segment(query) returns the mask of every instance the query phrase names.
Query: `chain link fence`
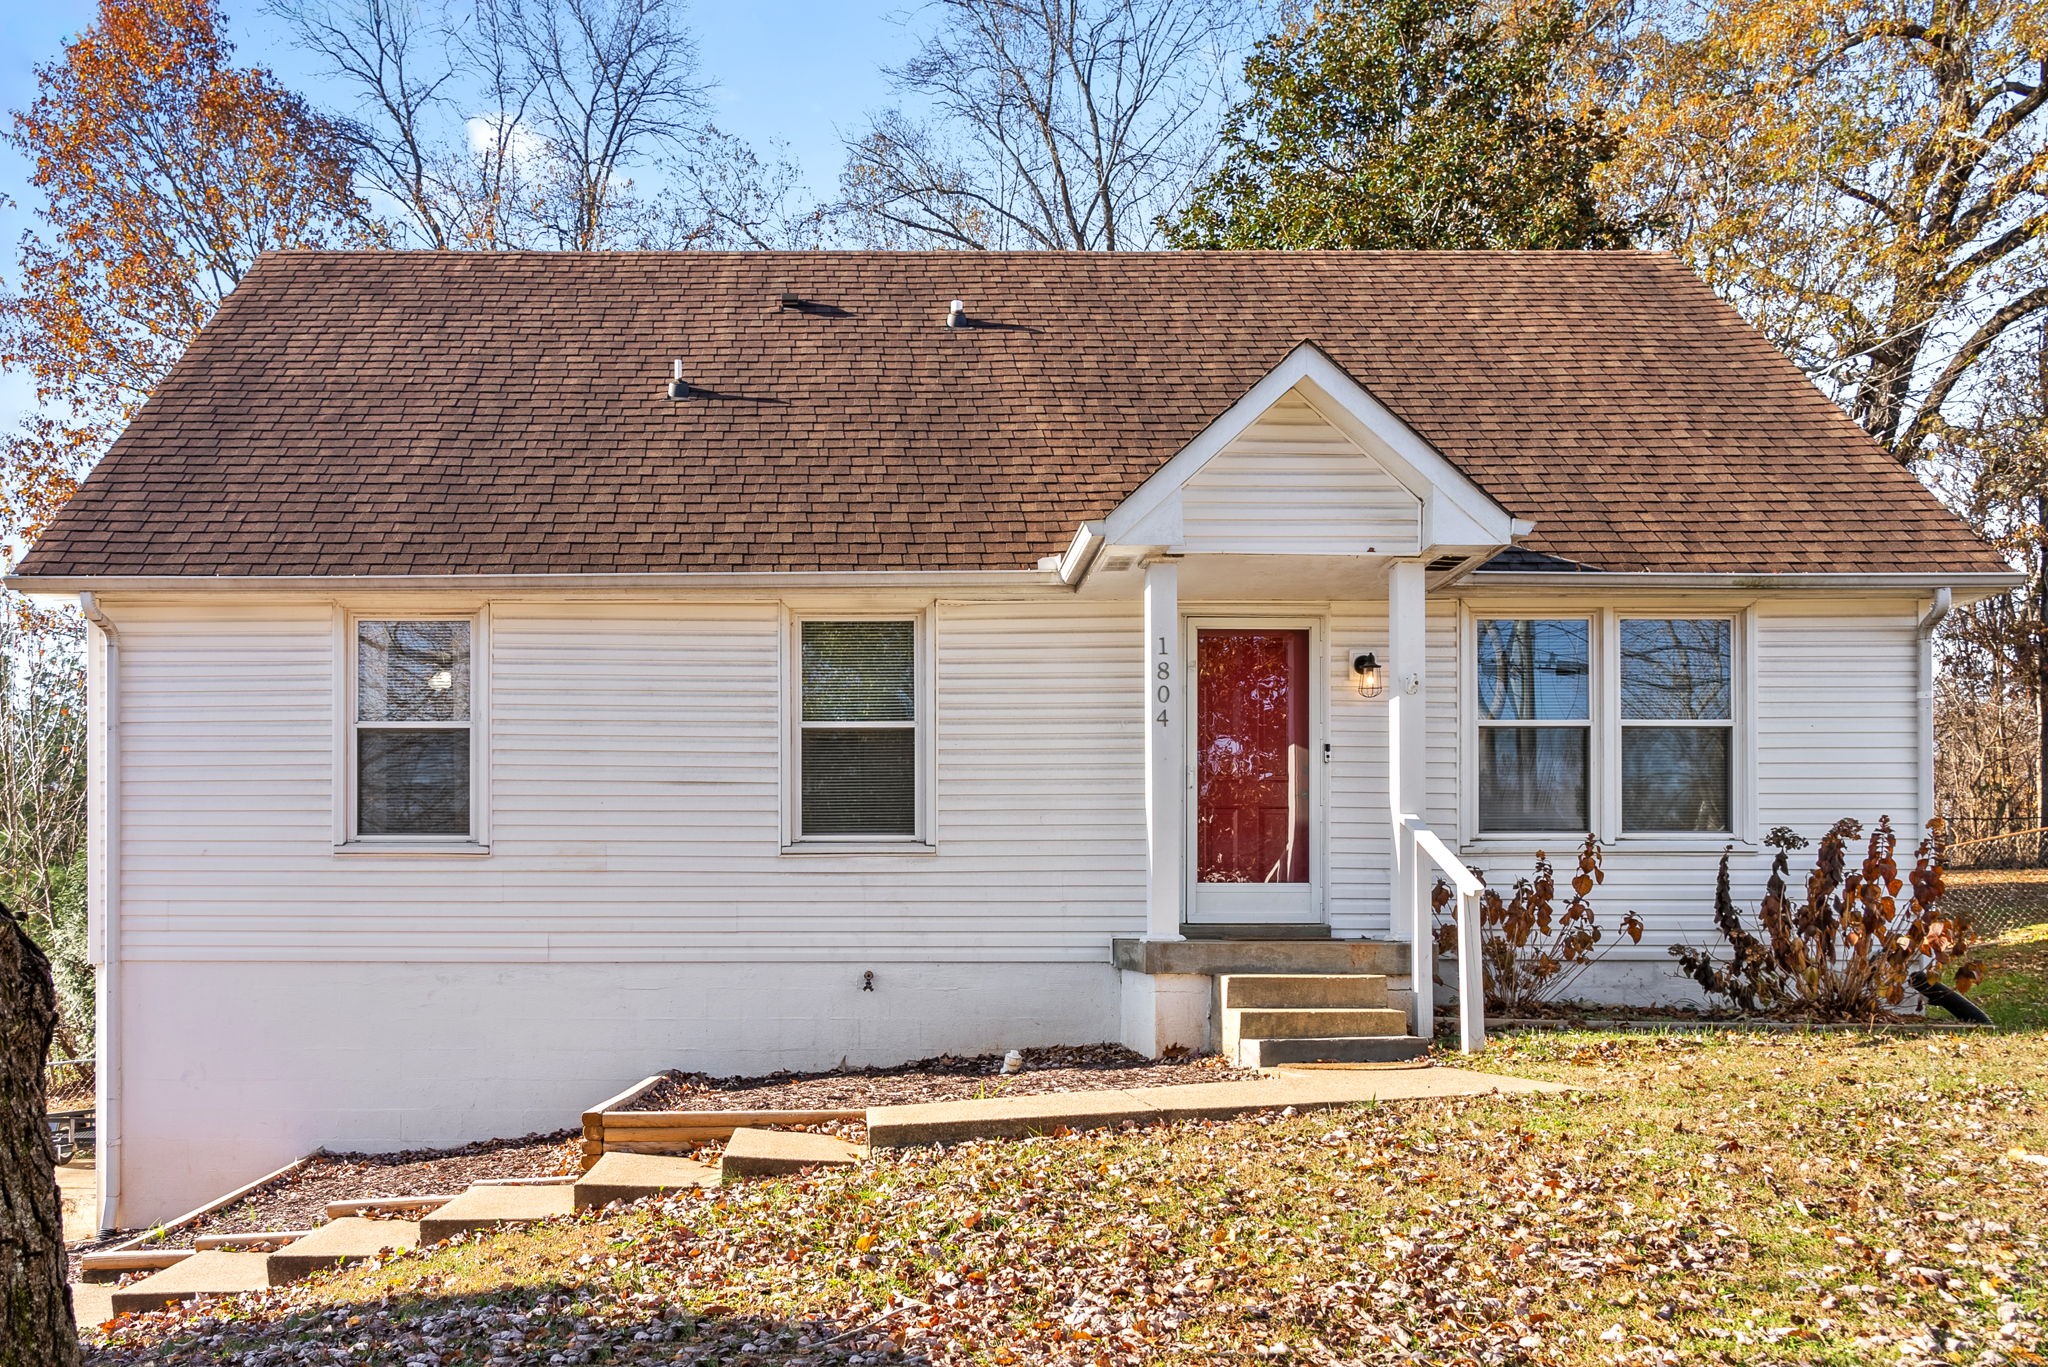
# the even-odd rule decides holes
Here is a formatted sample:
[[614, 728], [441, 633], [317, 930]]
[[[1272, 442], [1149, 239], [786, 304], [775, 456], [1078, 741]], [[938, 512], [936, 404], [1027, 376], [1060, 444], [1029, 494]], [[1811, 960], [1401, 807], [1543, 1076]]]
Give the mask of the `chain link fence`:
[[1955, 841], [1947, 847], [1946, 904], [1972, 926], [1977, 939], [1990, 939], [2022, 926], [2048, 922], [2048, 826], [1976, 836]]

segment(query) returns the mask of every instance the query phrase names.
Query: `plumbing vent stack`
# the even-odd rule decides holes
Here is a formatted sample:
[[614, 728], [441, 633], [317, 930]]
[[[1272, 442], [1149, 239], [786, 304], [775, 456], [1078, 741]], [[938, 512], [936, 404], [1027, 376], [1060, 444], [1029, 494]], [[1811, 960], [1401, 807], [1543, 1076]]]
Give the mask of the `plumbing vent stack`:
[[683, 376], [684, 361], [680, 358], [672, 360], [672, 377], [668, 386], [668, 397], [673, 400], [681, 400], [689, 395], [689, 387]]
[[953, 299], [950, 304], [947, 322], [947, 327], [955, 329], [962, 328], [967, 325], [965, 300]]

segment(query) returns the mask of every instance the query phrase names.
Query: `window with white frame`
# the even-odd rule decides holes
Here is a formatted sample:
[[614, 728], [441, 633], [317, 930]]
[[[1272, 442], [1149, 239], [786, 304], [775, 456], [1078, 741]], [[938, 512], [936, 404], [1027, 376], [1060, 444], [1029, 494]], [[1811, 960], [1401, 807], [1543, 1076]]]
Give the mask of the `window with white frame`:
[[1480, 834], [1523, 831], [1559, 832], [1589, 828], [1591, 743], [1590, 668], [1591, 622], [1585, 618], [1499, 618], [1479, 620], [1476, 633], [1478, 727], [1477, 804]]
[[795, 624], [800, 670], [795, 758], [797, 801], [795, 832], [799, 840], [917, 840], [921, 832], [921, 768], [919, 678], [919, 619], [804, 619]]
[[473, 838], [473, 618], [361, 618], [354, 622], [354, 698], [351, 712], [352, 838], [367, 840], [469, 840]]
[[1727, 618], [1625, 618], [1618, 624], [1621, 825], [1624, 832], [1725, 832], [1731, 829], [1733, 734], [1732, 621]]

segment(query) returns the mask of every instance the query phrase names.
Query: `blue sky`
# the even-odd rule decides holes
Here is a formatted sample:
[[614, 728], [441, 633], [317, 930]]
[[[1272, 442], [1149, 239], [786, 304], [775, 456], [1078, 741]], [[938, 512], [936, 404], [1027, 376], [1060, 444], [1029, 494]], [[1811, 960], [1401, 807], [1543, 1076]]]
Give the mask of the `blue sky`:
[[[698, 36], [702, 73], [717, 84], [711, 95], [713, 122], [766, 152], [769, 143], [784, 142], [814, 191], [822, 195], [835, 184], [841, 160], [839, 137], [889, 100], [881, 68], [906, 58], [915, 46], [903, 5], [837, 0], [774, 3], [770, 0], [711, 1], [688, 7], [689, 23]], [[96, 7], [85, 0], [14, 0], [0, 5], [0, 108], [17, 110], [34, 98], [34, 66], [55, 59], [64, 40], [89, 24]], [[226, 0], [229, 26], [241, 64], [266, 66], [318, 103], [334, 103], [306, 61], [254, 4]], [[0, 274], [12, 276], [16, 242], [29, 223], [25, 165], [8, 149], [0, 149], [0, 193], [13, 204], [0, 203]], [[10, 425], [33, 399], [28, 385], [17, 375], [0, 376], [0, 425]]]

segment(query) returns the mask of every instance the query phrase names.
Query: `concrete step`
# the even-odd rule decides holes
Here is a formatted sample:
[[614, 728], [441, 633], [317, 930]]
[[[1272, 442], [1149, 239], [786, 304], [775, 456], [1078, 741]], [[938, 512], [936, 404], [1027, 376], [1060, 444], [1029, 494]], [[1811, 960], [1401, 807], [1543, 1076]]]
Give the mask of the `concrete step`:
[[387, 1251], [412, 1250], [420, 1245], [420, 1227], [417, 1222], [349, 1216], [333, 1220], [268, 1256], [269, 1286], [284, 1286], [319, 1271], [356, 1261], [374, 1259]]
[[579, 1210], [602, 1206], [615, 1201], [628, 1201], [680, 1189], [717, 1186], [720, 1181], [719, 1169], [695, 1160], [677, 1156], [607, 1152], [572, 1187], [574, 1207]]
[[1286, 1064], [1321, 1063], [1378, 1063], [1404, 1061], [1423, 1057], [1428, 1053], [1429, 1041], [1421, 1037], [1403, 1034], [1307, 1039], [1246, 1039], [1240, 1040], [1235, 1061], [1242, 1067], [1270, 1068]]
[[571, 1185], [475, 1185], [420, 1220], [420, 1236], [422, 1244], [436, 1244], [462, 1232], [533, 1223], [550, 1218], [571, 1215], [576, 1208]]
[[862, 1147], [829, 1135], [795, 1131], [779, 1131], [744, 1127], [735, 1130], [726, 1145], [720, 1167], [721, 1180], [728, 1183], [752, 1177], [776, 1176], [821, 1166], [854, 1166], [865, 1156]]
[[1153, 940], [1133, 938], [1113, 939], [1112, 961], [1120, 969], [1151, 974], [1377, 974], [1397, 977], [1408, 970], [1408, 950], [1406, 944], [1386, 941], [1314, 939]]
[[267, 1263], [271, 1255], [252, 1252], [209, 1251], [197, 1253], [128, 1286], [111, 1289], [110, 1304], [113, 1315], [143, 1312], [203, 1296], [231, 1295], [268, 1288], [271, 1284]]
[[1362, 974], [1229, 974], [1218, 977], [1220, 1004], [1225, 1008], [1387, 1008], [1389, 982], [1385, 975]]
[[76, 1322], [82, 1335], [86, 1335], [113, 1318], [115, 1313], [112, 1307], [113, 1286], [74, 1281], [69, 1287]]
[[1323, 1039], [1339, 1037], [1406, 1034], [1408, 1026], [1406, 1013], [1390, 1008], [1261, 1008], [1226, 1011], [1226, 1036], [1236, 1039]]

